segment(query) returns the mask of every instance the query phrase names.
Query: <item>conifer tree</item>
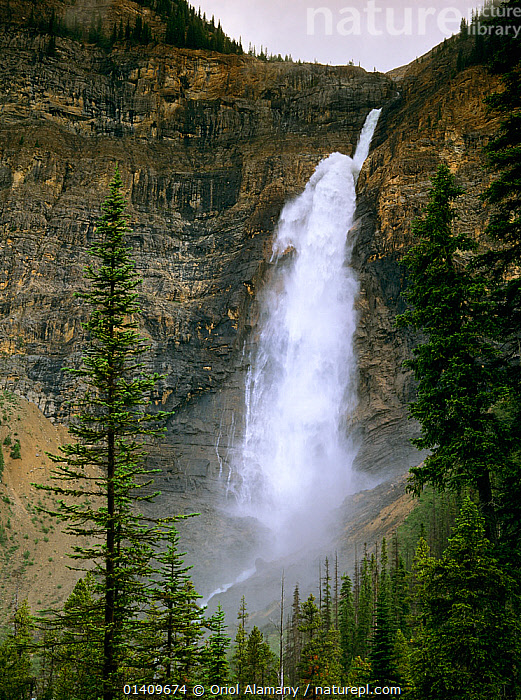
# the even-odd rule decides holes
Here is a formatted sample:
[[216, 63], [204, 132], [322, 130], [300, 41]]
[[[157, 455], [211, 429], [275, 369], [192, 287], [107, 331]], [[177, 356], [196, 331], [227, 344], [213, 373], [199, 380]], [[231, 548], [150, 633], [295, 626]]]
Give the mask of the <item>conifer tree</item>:
[[341, 654], [341, 662], [345, 672], [348, 672], [355, 654], [354, 650], [355, 638], [355, 612], [351, 580], [347, 574], [342, 575], [342, 582], [340, 594], [339, 626]]
[[498, 436], [498, 422], [491, 408], [497, 400], [499, 394], [497, 368], [492, 367], [496, 352], [485, 339], [490, 329], [484, 281], [471, 273], [461, 259], [462, 253], [475, 251], [476, 245], [467, 235], [453, 230], [454, 211], [451, 203], [462, 193], [447, 166], [442, 164], [435, 175], [425, 216], [413, 222], [413, 232], [419, 241], [406, 256], [404, 261], [409, 271], [409, 282], [406, 297], [412, 306], [398, 320], [398, 326], [411, 326], [428, 337], [413, 350], [413, 359], [405, 363], [413, 369], [418, 382], [417, 399], [410, 407], [410, 414], [420, 422], [422, 435], [412, 442], [420, 449], [432, 450], [420, 466], [411, 469], [411, 488], [418, 495], [426, 483], [440, 489], [458, 490], [467, 485], [477, 489], [489, 536], [494, 539], [496, 532], [491, 473], [500, 458], [501, 446]]
[[159, 580], [153, 591], [152, 597], [157, 600], [160, 606], [155, 616], [154, 624], [160, 638], [160, 648], [156, 650], [156, 672], [160, 670], [161, 676], [166, 682], [184, 684], [189, 682], [195, 676], [195, 672], [202, 662], [200, 643], [203, 632], [203, 613], [196, 603], [200, 596], [195, 591], [188, 572], [193, 567], [185, 565], [183, 559], [184, 553], [179, 553], [179, 534], [173, 526], [166, 538], [167, 550], [156, 557], [160, 563]]
[[370, 683], [373, 679], [371, 665], [367, 659], [363, 659], [358, 655], [353, 661], [347, 678], [347, 684], [351, 686], [364, 686]]
[[499, 131], [486, 148], [488, 164], [495, 177], [483, 196], [490, 209], [490, 218], [485, 232], [494, 242], [494, 248], [480, 257], [483, 270], [491, 271], [491, 284], [492, 314], [496, 322], [494, 338], [502, 351], [502, 361], [506, 374], [503, 395], [494, 410], [502, 426], [501, 441], [504, 455], [499, 469], [499, 513], [504, 557], [511, 560], [513, 572], [521, 570], [521, 462], [519, 451], [521, 436], [521, 367], [520, 363], [521, 289], [521, 200], [519, 196], [521, 177], [521, 43], [514, 31], [521, 30], [521, 0], [511, 0], [501, 4], [504, 14], [489, 21], [502, 26], [508, 25], [508, 32], [488, 38], [491, 70], [499, 76], [500, 89], [484, 100], [500, 119]]
[[52, 691], [52, 697], [56, 700], [67, 700], [72, 697], [82, 700], [97, 700], [102, 683], [102, 656], [103, 648], [102, 619], [103, 611], [93, 574], [89, 572], [86, 576], [78, 581], [64, 606], [62, 623], [57, 631], [52, 630], [47, 632], [43, 641], [43, 653], [47, 668], [52, 670], [47, 681], [48, 689]]
[[319, 634], [321, 627], [321, 619], [320, 612], [315, 602], [315, 597], [311, 594], [301, 607], [301, 625], [300, 629], [303, 635], [303, 645], [300, 660], [300, 677], [302, 682], [313, 684], [317, 677], [320, 669], [319, 660], [320, 651]]
[[225, 633], [226, 628], [225, 621], [225, 615], [219, 602], [217, 611], [206, 621], [205, 626], [212, 632], [206, 642], [204, 653], [204, 680], [208, 687], [215, 685], [223, 685], [227, 683], [229, 679], [229, 666], [227, 656], [227, 651], [231, 643], [230, 639]]
[[[158, 671], [162, 671], [161, 663], [165, 660], [159, 655], [164, 646], [164, 610], [159, 607], [157, 603], [153, 602], [147, 605], [146, 615], [140, 617], [133, 629], [134, 638], [132, 647], [127, 656], [123, 668], [123, 673], [126, 678], [134, 678], [136, 683], [145, 684], [151, 683], [158, 678]], [[152, 593], [152, 598], [156, 597]]]
[[390, 575], [391, 581], [391, 604], [395, 629], [406, 632], [408, 628], [408, 618], [410, 610], [409, 595], [409, 586], [408, 573], [404, 562], [399, 553], [398, 539], [395, 532], [393, 539], [394, 559]]
[[247, 648], [248, 636], [246, 632], [246, 623], [248, 616], [246, 601], [243, 595], [237, 617], [239, 621], [239, 625], [235, 636], [234, 649], [232, 660], [234, 671], [234, 677], [240, 685], [247, 681]]
[[302, 646], [301, 616], [300, 593], [298, 584], [296, 584], [293, 595], [293, 599], [290, 619], [288, 627], [288, 637], [285, 658], [285, 671], [292, 685], [298, 684], [298, 680], [299, 676], [298, 671], [300, 661]]
[[372, 642], [370, 656], [374, 677], [381, 685], [391, 685], [396, 679], [397, 675], [394, 663], [394, 652], [396, 628], [393, 623], [391, 592], [391, 584], [388, 567], [386, 544], [385, 538], [382, 543], [382, 549], [380, 563], [380, 570], [376, 611], [376, 626]]
[[402, 689], [402, 695], [405, 695], [410, 690], [411, 686], [410, 656], [411, 652], [410, 646], [402, 630], [398, 628], [395, 639], [393, 653], [393, 664], [396, 674], [395, 679], [397, 685]]
[[86, 537], [91, 544], [75, 547], [72, 556], [82, 569], [93, 569], [103, 603], [102, 700], [114, 700], [123, 680], [122, 669], [133, 639], [132, 628], [147, 599], [146, 581], [152, 571], [151, 558], [158, 533], [135, 508], [136, 502], [153, 499], [153, 495], [144, 497], [141, 490], [150, 484], [146, 467], [146, 441], [163, 433], [156, 425], [168, 415], [162, 412], [151, 414], [145, 410], [159, 375], [145, 373], [140, 358], [149, 348], [138, 330], [137, 288], [141, 281], [135, 270], [125, 238], [128, 233], [120, 173], [116, 170], [96, 231], [96, 241], [90, 252], [97, 262], [86, 267], [86, 276], [90, 286], [85, 293], [77, 294], [92, 307], [89, 319], [85, 324], [88, 340], [81, 367], [70, 371], [84, 383], [77, 401], [79, 412], [68, 429], [76, 441], [61, 448], [61, 455], [54, 457], [56, 486], [38, 486], [59, 496], [59, 509], [51, 514], [67, 524], [66, 531], [76, 537]]
[[35, 678], [33, 672], [31, 660], [31, 652], [34, 647], [33, 631], [34, 627], [27, 601], [25, 599], [14, 613], [12, 624], [13, 629], [0, 646], [0, 700], [25, 700], [32, 696], [35, 685]]
[[248, 683], [254, 683], [262, 686], [268, 684], [276, 682], [277, 675], [276, 671], [277, 667], [277, 658], [270, 648], [257, 626], [254, 626], [248, 637], [246, 648], [246, 676]]
[[440, 561], [429, 557], [424, 546], [416, 558], [421, 627], [411, 664], [416, 696], [425, 700], [443, 700], [456, 697], [462, 700], [480, 700], [485, 697], [497, 699], [504, 697], [517, 697], [519, 682], [517, 676], [516, 639], [519, 633], [519, 623], [510, 607], [512, 581], [504, 574], [492, 555], [490, 542], [485, 538], [484, 521], [474, 503], [466, 498], [448, 546]]
[[332, 607], [331, 584], [331, 579], [329, 567], [329, 561], [327, 557], [325, 558], [324, 575], [320, 583], [321, 587], [321, 613], [323, 630], [326, 632], [330, 629], [332, 622]]
[[359, 591], [359, 596], [358, 605], [356, 609], [356, 626], [353, 647], [353, 654], [355, 657], [360, 656], [363, 660], [367, 657], [369, 652], [372, 629], [373, 611], [373, 584], [368, 560], [366, 555], [361, 565]]
[[319, 609], [316, 605], [314, 596], [310, 595], [301, 607], [301, 628], [304, 643], [302, 648], [300, 664], [300, 673], [301, 683], [331, 685], [340, 682], [341, 672], [339, 634], [332, 626], [328, 630], [324, 629], [322, 616]]

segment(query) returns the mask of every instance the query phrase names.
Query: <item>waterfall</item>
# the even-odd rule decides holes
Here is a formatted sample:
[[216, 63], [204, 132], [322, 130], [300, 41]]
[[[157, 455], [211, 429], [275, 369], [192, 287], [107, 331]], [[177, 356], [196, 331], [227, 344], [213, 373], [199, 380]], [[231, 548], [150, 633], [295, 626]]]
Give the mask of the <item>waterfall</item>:
[[284, 206], [273, 245], [273, 273], [259, 297], [260, 312], [258, 340], [252, 353], [246, 384], [246, 415], [242, 449], [236, 468], [240, 481], [236, 493], [239, 513], [256, 517], [275, 533], [282, 552], [293, 544], [292, 532], [296, 533], [295, 542], [317, 534], [331, 509], [339, 505], [350, 490], [353, 462], [358, 448], [349, 430], [349, 422], [357, 403], [356, 360], [353, 344], [356, 325], [355, 301], [358, 291], [357, 277], [349, 265], [353, 243], [349, 233], [354, 221], [357, 177], [367, 155], [380, 112], [374, 109], [367, 117], [353, 159], [336, 151], [319, 164], [302, 194]]

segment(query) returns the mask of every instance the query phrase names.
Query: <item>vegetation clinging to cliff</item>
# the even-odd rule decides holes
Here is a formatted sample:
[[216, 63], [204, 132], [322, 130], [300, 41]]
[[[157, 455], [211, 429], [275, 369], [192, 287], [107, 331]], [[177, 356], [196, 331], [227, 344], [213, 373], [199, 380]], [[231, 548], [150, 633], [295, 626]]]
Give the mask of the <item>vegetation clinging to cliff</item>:
[[215, 21], [214, 16], [209, 20], [185, 0], [135, 0], [138, 4], [153, 11], [156, 22], [147, 21], [144, 15], [138, 14], [132, 19], [120, 20], [109, 26], [100, 13], [94, 11], [88, 25], [79, 23], [75, 18], [72, 22], [56, 13], [54, 9], [47, 15], [36, 14], [33, 7], [27, 22], [27, 26], [49, 34], [50, 42], [47, 52], [52, 55], [55, 49], [54, 36], [63, 36], [96, 44], [109, 50], [116, 42], [127, 42], [134, 45], [147, 45], [151, 43], [165, 43], [179, 48], [204, 49], [226, 54], [243, 54], [241, 42], [230, 38], [225, 34], [219, 21]]

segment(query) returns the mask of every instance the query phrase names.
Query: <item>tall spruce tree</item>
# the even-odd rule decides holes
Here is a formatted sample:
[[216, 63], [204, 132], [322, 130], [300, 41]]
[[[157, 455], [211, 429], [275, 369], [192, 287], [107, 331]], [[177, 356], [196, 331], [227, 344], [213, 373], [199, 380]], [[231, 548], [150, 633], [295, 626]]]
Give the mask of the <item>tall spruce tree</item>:
[[325, 633], [331, 628], [332, 622], [332, 607], [333, 609], [331, 590], [331, 580], [328, 556], [325, 558], [324, 575], [320, 582], [321, 590], [321, 608], [322, 626]]
[[253, 683], [262, 686], [268, 684], [272, 684], [277, 682], [277, 658], [270, 648], [268, 643], [257, 626], [254, 626], [248, 637], [246, 648], [246, 676], [249, 683]]
[[298, 672], [303, 641], [302, 639], [301, 622], [301, 614], [300, 593], [298, 584], [296, 584], [294, 589], [293, 598], [289, 623], [287, 627], [288, 630], [285, 656], [285, 674], [292, 685], [297, 685], [299, 676]]
[[493, 306], [493, 316], [496, 322], [494, 338], [502, 351], [502, 361], [506, 376], [504, 392], [495, 410], [502, 428], [503, 459], [499, 471], [499, 516], [502, 538], [503, 556], [513, 564], [512, 571], [521, 570], [521, 458], [519, 448], [521, 437], [521, 276], [519, 272], [521, 260], [521, 43], [516, 33], [521, 29], [521, 0], [510, 0], [501, 4], [502, 13], [489, 21], [506, 30], [488, 39], [490, 65], [493, 72], [499, 75], [499, 89], [485, 100], [489, 107], [500, 119], [499, 131], [486, 148], [488, 164], [494, 175], [493, 181], [484, 193], [484, 201], [489, 205], [490, 217], [485, 233], [494, 243], [493, 249], [481, 256], [482, 268], [491, 273], [491, 298]]
[[204, 669], [203, 679], [207, 686], [218, 685], [222, 686], [228, 682], [229, 678], [229, 666], [227, 656], [227, 651], [231, 643], [230, 638], [226, 635], [225, 614], [219, 602], [217, 610], [206, 622], [205, 625], [211, 632], [203, 651], [204, 659], [203, 665]]
[[102, 625], [103, 615], [102, 602], [96, 592], [96, 585], [93, 574], [89, 572], [86, 576], [78, 581], [64, 606], [63, 623], [58, 632], [50, 630], [43, 639], [43, 652], [44, 666], [47, 670], [46, 689], [50, 697], [56, 700], [66, 700], [72, 697], [82, 700], [97, 700], [102, 683]]
[[356, 613], [356, 624], [353, 642], [353, 656], [364, 659], [368, 656], [372, 631], [372, 627], [374, 607], [374, 591], [372, 577], [370, 572], [368, 559], [366, 554], [360, 566], [360, 576], [358, 603], [355, 607]]
[[247, 604], [244, 596], [242, 596], [237, 616], [239, 623], [234, 642], [234, 652], [232, 658], [232, 663], [234, 671], [234, 679], [238, 681], [241, 685], [247, 681], [247, 650], [248, 636], [246, 630], [246, 622], [249, 615], [247, 611]]
[[[301, 630], [303, 634], [304, 643], [302, 648], [300, 660], [300, 675], [301, 683], [323, 685], [331, 685], [339, 683], [342, 671], [341, 663], [340, 636], [338, 630], [331, 626], [325, 630], [323, 616], [315, 603], [314, 595], [310, 595], [302, 605], [301, 612]], [[315, 690], [312, 695], [315, 697]]]
[[6, 638], [0, 645], [0, 700], [25, 700], [33, 695], [35, 687], [35, 679], [31, 659], [34, 646], [34, 623], [32, 619], [27, 601], [25, 599], [14, 613], [12, 621], [12, 628]]
[[341, 653], [341, 662], [345, 673], [347, 674], [350, 668], [353, 659], [355, 655], [355, 611], [351, 580], [347, 574], [342, 575], [342, 583], [340, 593], [339, 620], [340, 643]]
[[167, 538], [168, 545], [166, 551], [156, 556], [160, 563], [160, 578], [152, 594], [160, 606], [154, 617], [154, 625], [159, 634], [160, 647], [156, 651], [156, 670], [164, 681], [171, 683], [186, 684], [194, 678], [196, 669], [200, 667], [203, 659], [200, 641], [203, 634], [203, 614], [197, 603], [198, 598], [188, 573], [192, 567], [185, 565], [183, 559], [184, 553], [179, 552], [179, 534], [173, 526]]
[[[138, 306], [136, 289], [141, 281], [135, 270], [125, 238], [129, 232], [126, 222], [121, 177], [117, 169], [96, 230], [96, 241], [90, 253], [96, 261], [86, 268], [88, 291], [77, 295], [91, 306], [90, 318], [84, 325], [88, 338], [81, 368], [69, 370], [83, 383], [78, 392], [78, 414], [68, 429], [76, 441], [61, 448], [61, 455], [52, 457], [56, 465], [54, 477], [60, 484], [43, 488], [60, 496], [59, 508], [51, 514], [67, 524], [66, 532], [78, 537], [86, 537], [90, 545], [74, 547], [73, 557], [83, 569], [92, 568], [103, 603], [101, 627], [103, 640], [101, 677], [103, 700], [112, 700], [118, 695], [128, 648], [133, 644], [133, 628], [147, 598], [146, 582], [152, 573], [151, 558], [158, 533], [135, 508], [137, 502], [154, 498], [143, 494], [142, 488], [150, 485], [150, 470], [146, 469], [146, 441], [163, 433], [158, 424], [167, 414], [146, 412], [150, 396], [159, 375], [145, 373], [140, 359], [149, 347], [138, 331]], [[67, 610], [60, 618], [66, 625]]]
[[418, 383], [417, 398], [410, 408], [410, 414], [420, 422], [422, 436], [413, 441], [418, 448], [432, 450], [421, 465], [411, 469], [411, 488], [417, 495], [427, 483], [438, 489], [460, 490], [463, 486], [471, 486], [477, 489], [489, 536], [494, 539], [496, 531], [491, 473], [502, 456], [497, 417], [491, 409], [501, 392], [493, 347], [485, 339], [491, 330], [485, 282], [470, 271], [461, 255], [475, 252], [476, 245], [466, 234], [453, 230], [455, 214], [452, 204], [461, 192], [447, 166], [442, 164], [435, 175], [425, 216], [413, 222], [413, 233], [420, 240], [403, 259], [410, 273], [406, 297], [412, 306], [397, 320], [400, 327], [409, 326], [424, 333], [427, 338], [413, 350], [413, 358], [405, 363], [413, 369]]
[[383, 685], [390, 685], [398, 679], [394, 661], [394, 652], [396, 629], [393, 618], [391, 581], [388, 569], [388, 560], [385, 538], [382, 543], [376, 611], [376, 622], [370, 656], [374, 678]]
[[301, 682], [313, 684], [319, 676], [320, 670], [320, 654], [321, 650], [320, 639], [320, 631], [322, 626], [322, 622], [320, 612], [315, 602], [315, 598], [311, 593], [305, 602], [301, 605], [301, 625], [300, 629], [303, 636], [303, 645], [301, 650], [299, 670]]
[[460, 700], [480, 700], [485, 697], [497, 699], [505, 697], [516, 698], [519, 692], [518, 665], [515, 640], [519, 634], [519, 622], [510, 607], [512, 582], [503, 572], [491, 552], [490, 542], [485, 538], [484, 521], [474, 503], [468, 497], [464, 503], [448, 546], [440, 560], [431, 559], [422, 541], [416, 559], [417, 595], [420, 613], [420, 627], [413, 654], [411, 667], [416, 697], [426, 700], [443, 700], [456, 697]]

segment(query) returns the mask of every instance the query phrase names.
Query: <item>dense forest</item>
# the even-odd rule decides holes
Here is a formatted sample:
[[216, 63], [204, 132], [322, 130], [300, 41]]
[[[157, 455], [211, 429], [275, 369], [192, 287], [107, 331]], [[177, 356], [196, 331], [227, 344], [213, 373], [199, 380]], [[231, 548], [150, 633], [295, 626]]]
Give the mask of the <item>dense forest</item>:
[[[153, 521], [140, 514], [139, 503], [154, 498], [146, 488], [154, 477], [146, 467], [146, 440], [160, 436], [167, 413], [147, 412], [148, 398], [159, 376], [144, 373], [141, 358], [149, 348], [137, 329], [139, 282], [125, 238], [128, 232], [120, 174], [116, 171], [98, 226], [88, 273], [89, 290], [80, 296], [90, 309], [83, 365], [73, 371], [86, 389], [77, 403], [78, 418], [69, 428], [74, 439], [54, 456], [56, 483], [39, 489], [58, 498], [57, 510], [42, 510], [67, 525], [68, 532], [92, 543], [74, 548], [72, 565], [85, 572], [63, 607], [34, 617], [26, 602], [20, 601], [0, 642], [0, 700], [110, 700], [126, 696], [163, 695], [197, 696], [199, 684], [208, 689], [238, 683], [238, 695], [256, 694], [252, 684], [263, 688], [298, 687], [297, 698], [329, 694], [390, 694], [417, 700], [520, 698], [521, 526], [521, 369], [519, 347], [521, 308], [521, 40], [497, 28], [521, 25], [521, 0], [506, 0], [503, 15], [475, 19], [494, 30], [475, 37], [472, 51], [461, 51], [457, 69], [482, 61], [500, 80], [499, 90], [488, 99], [489, 109], [501, 117], [499, 131], [486, 148], [493, 183], [482, 192], [489, 213], [484, 244], [454, 225], [460, 188], [447, 166], [440, 166], [433, 178], [428, 204], [421, 216], [411, 223], [416, 243], [404, 258], [407, 308], [397, 325], [416, 330], [421, 338], [408, 362], [417, 380], [417, 396], [409, 410], [422, 429], [416, 444], [430, 455], [410, 472], [409, 489], [420, 498], [420, 507], [392, 539], [361, 553], [352, 573], [341, 572], [325, 556], [315, 595], [296, 586], [288, 616], [282, 608], [277, 640], [248, 623], [247, 601], [243, 599], [237, 615], [237, 632], [231, 640], [221, 607], [210, 617], [200, 605], [179, 542], [176, 519]], [[181, 0], [142, 1], [167, 20], [166, 44], [238, 53], [241, 45], [226, 38], [221, 29]], [[154, 39], [148, 26], [114, 26], [112, 41], [147, 43]], [[49, 36], [78, 31], [52, 17], [45, 20]], [[89, 29], [90, 40], [108, 41], [99, 25]], [[457, 42], [469, 37], [472, 27], [463, 26]]]

